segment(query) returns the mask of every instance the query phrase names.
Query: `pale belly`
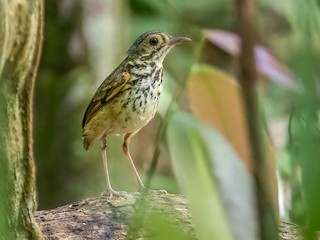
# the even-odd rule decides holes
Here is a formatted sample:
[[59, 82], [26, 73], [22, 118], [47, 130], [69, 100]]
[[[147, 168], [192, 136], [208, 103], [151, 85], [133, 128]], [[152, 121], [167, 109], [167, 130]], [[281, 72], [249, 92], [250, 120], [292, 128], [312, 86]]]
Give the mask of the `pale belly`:
[[158, 103], [159, 101], [159, 97], [151, 98], [149, 97], [145, 99], [137, 99], [128, 103], [128, 104], [124, 106], [124, 103], [116, 103], [111, 107], [115, 108], [112, 110], [118, 113], [114, 115], [110, 128], [106, 132], [113, 134], [117, 134], [134, 133], [138, 131], [146, 125], [154, 116], [157, 110]]

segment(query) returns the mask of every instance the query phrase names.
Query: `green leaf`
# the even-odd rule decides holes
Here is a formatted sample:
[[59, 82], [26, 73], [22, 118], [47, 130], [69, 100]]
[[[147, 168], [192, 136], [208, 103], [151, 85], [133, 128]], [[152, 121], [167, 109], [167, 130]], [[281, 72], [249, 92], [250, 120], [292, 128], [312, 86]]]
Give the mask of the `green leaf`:
[[227, 223], [226, 217], [223, 208], [216, 183], [213, 179], [207, 162], [208, 154], [203, 143], [203, 139], [195, 127], [195, 120], [186, 114], [177, 113], [173, 115], [169, 122], [167, 133], [167, 139], [174, 170], [182, 191], [188, 199], [190, 204], [190, 209], [194, 220], [196, 231], [200, 239], [204, 240], [208, 239], [233, 239]]
[[258, 230], [256, 208], [253, 184], [253, 180], [245, 168], [239, 157], [228, 142], [219, 134], [213, 129], [197, 120], [190, 115], [179, 111], [170, 118], [167, 133], [167, 137], [169, 149], [174, 171], [182, 191], [186, 196], [190, 203], [190, 209], [193, 216], [197, 232], [200, 239], [230, 239], [245, 240], [256, 240], [258, 235]]

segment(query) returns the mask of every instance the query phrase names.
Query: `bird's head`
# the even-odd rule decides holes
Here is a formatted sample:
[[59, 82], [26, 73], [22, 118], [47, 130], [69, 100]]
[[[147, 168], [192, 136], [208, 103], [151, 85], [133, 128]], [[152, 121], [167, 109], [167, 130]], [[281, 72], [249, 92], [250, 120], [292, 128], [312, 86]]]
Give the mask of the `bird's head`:
[[153, 61], [157, 62], [162, 63], [165, 57], [168, 53], [170, 49], [179, 44], [185, 43], [191, 41], [191, 39], [187, 37], [174, 37], [170, 35], [160, 31], [150, 31], [143, 34], [139, 37], [137, 39], [129, 49], [127, 54], [135, 58], [139, 58], [143, 61]]

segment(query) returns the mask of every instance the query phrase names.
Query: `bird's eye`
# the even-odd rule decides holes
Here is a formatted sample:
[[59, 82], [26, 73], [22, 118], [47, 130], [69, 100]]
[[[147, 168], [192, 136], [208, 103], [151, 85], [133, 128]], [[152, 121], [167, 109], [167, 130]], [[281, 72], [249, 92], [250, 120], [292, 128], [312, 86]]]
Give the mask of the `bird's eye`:
[[158, 43], [158, 39], [154, 37], [152, 38], [150, 38], [149, 43], [152, 45], [157, 45]]

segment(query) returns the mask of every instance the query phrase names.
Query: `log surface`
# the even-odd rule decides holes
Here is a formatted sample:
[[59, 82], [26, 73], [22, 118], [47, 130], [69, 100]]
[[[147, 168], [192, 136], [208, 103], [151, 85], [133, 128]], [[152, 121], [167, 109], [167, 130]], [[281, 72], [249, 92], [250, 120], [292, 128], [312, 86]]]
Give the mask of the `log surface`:
[[[36, 219], [40, 226], [45, 237], [50, 240], [63, 239], [73, 240], [82, 239], [93, 239], [97, 240], [104, 239], [120, 240], [125, 239], [148, 239], [146, 232], [150, 233], [150, 229], [147, 231], [144, 230], [151, 227], [146, 216], [152, 212], [167, 217], [172, 225], [179, 226], [190, 239], [195, 239], [195, 233], [186, 199], [179, 195], [159, 193], [155, 192], [144, 196], [140, 193], [127, 194], [122, 197], [115, 197], [109, 200], [104, 196], [88, 199], [54, 209], [39, 211], [36, 214]], [[298, 240], [302, 239], [299, 228], [293, 224], [281, 222], [279, 226], [279, 240]], [[139, 228], [135, 223], [136, 218], [145, 218], [145, 220]], [[144, 211], [140, 211], [140, 215], [136, 215], [139, 209]], [[136, 229], [134, 235], [132, 229]]]
[[[160, 193], [154, 193], [143, 196], [139, 193], [128, 194], [123, 197], [114, 197], [109, 200], [104, 196], [88, 199], [64, 206], [51, 210], [37, 211], [36, 218], [43, 232], [47, 239], [115, 239], [119, 240], [128, 238], [128, 233], [130, 225], [134, 225], [134, 218], [140, 208], [140, 213], [145, 215], [156, 212], [168, 217], [174, 224], [178, 223], [190, 236], [194, 235], [191, 221], [191, 217], [187, 208], [187, 202], [183, 197], [176, 195]], [[143, 239], [146, 239], [142, 229], [140, 233], [134, 233]]]

